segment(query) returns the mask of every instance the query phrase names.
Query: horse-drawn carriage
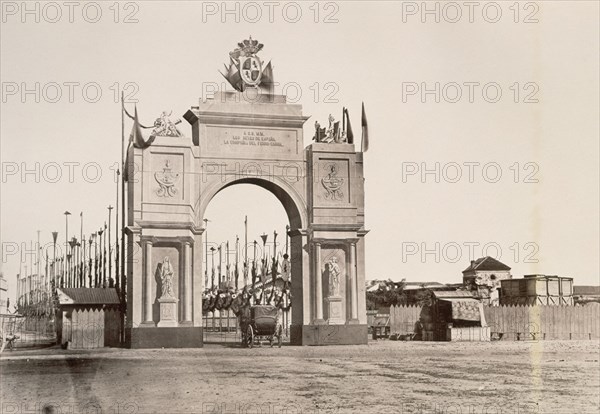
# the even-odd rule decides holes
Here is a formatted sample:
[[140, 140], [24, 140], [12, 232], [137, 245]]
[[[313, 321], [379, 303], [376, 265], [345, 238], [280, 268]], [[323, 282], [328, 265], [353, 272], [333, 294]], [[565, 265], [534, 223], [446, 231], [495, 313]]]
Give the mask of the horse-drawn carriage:
[[283, 338], [283, 329], [279, 317], [279, 310], [276, 306], [266, 305], [256, 305], [245, 308], [242, 312], [240, 319], [240, 326], [242, 334], [242, 345], [251, 348], [255, 345], [260, 345], [262, 341], [268, 341], [271, 347], [274, 345], [276, 338], [278, 347], [281, 347]]

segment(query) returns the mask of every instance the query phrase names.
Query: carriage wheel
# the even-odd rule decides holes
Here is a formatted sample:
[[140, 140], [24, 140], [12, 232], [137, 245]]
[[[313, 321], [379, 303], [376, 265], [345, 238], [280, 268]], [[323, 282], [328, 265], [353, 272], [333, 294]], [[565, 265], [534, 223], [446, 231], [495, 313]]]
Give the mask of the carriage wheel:
[[283, 330], [281, 325], [279, 325], [277, 334], [278, 340], [278, 347], [281, 348], [282, 344], [282, 342]]
[[254, 344], [254, 333], [251, 325], [249, 325], [247, 330], [246, 339], [247, 346], [250, 348], [252, 348]]
[[5, 340], [3, 331], [0, 327], [0, 353], [4, 350], [5, 344]]

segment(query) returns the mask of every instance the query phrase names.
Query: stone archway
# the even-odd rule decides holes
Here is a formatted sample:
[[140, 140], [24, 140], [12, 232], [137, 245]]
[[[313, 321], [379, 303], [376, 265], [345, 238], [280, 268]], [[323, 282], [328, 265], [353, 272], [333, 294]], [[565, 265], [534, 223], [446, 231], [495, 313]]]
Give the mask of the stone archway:
[[[304, 148], [303, 127], [306, 120], [300, 105], [287, 104], [285, 96], [267, 94], [249, 102], [241, 92], [217, 92], [215, 96], [190, 109], [183, 117], [191, 124], [192, 136], [157, 136], [149, 146], [130, 149], [128, 155], [128, 196], [129, 205], [128, 248], [133, 254], [128, 264], [128, 336], [132, 347], [202, 346], [202, 292], [204, 288], [203, 233], [204, 212], [214, 196], [225, 188], [241, 183], [258, 185], [274, 194], [284, 206], [290, 222], [290, 251], [293, 306], [291, 333], [291, 344], [308, 345], [367, 343], [366, 308], [364, 286], [364, 198], [362, 166], [362, 153], [356, 152], [353, 143], [316, 143]], [[155, 276], [158, 263], [156, 257], [169, 258], [174, 267], [175, 304], [171, 304], [173, 311], [163, 312], [163, 304], [158, 303], [159, 311], [152, 313], [158, 288]]]

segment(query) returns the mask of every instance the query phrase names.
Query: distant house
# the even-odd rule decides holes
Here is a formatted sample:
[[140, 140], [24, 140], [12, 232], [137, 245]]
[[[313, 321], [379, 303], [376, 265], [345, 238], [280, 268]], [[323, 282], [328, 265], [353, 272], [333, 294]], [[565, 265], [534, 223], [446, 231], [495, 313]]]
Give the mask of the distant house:
[[500, 305], [574, 305], [573, 294], [573, 278], [550, 275], [535, 274], [533, 275], [525, 275], [523, 279], [504, 280], [501, 282]]
[[574, 303], [579, 304], [583, 304], [593, 302], [600, 302], [600, 286], [573, 286], [573, 293]]
[[489, 256], [477, 259], [471, 262], [470, 266], [463, 271], [463, 285], [468, 289], [478, 292], [485, 304], [492, 305], [499, 303], [499, 291], [501, 287], [500, 281], [504, 280], [513, 279], [510, 270], [512, 268]]

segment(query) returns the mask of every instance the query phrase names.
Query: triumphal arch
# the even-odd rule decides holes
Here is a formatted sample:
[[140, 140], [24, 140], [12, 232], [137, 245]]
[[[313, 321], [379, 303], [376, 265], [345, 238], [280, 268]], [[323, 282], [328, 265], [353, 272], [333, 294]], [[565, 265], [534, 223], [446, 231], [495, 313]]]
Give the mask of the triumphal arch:
[[[273, 193], [283, 205], [289, 219], [292, 308], [290, 342], [297, 345], [361, 344], [367, 343], [365, 289], [365, 250], [363, 153], [356, 150], [351, 130], [336, 123], [323, 128], [316, 124], [314, 142], [305, 148], [303, 127], [309, 117], [302, 114], [302, 105], [286, 103], [286, 96], [273, 93], [271, 64], [265, 65], [257, 55], [263, 45], [249, 38], [230, 54], [231, 61], [224, 76], [232, 86], [232, 90], [219, 91], [189, 109], [182, 117], [191, 125], [191, 134], [186, 134], [165, 112], [157, 120], [150, 136], [144, 139], [136, 119], [127, 161], [128, 225], [126, 229], [128, 246], [126, 339], [130, 347], [202, 347], [202, 293], [205, 288], [204, 249], [204, 214], [213, 197], [223, 189], [242, 183], [255, 184]], [[244, 201], [230, 208], [244, 210]], [[261, 200], [246, 200], [257, 204]]]

